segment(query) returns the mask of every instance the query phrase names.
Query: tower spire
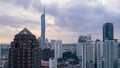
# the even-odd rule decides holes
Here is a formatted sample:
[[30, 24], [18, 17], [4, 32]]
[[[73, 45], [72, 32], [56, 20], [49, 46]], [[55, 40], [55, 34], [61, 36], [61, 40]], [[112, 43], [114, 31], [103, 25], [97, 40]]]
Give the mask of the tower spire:
[[43, 12], [45, 15], [45, 0], [43, 0]]
[[46, 29], [45, 20], [45, 5], [44, 0], [43, 1], [43, 14], [41, 16], [41, 47], [43, 47], [44, 49], [45, 45], [45, 27]]

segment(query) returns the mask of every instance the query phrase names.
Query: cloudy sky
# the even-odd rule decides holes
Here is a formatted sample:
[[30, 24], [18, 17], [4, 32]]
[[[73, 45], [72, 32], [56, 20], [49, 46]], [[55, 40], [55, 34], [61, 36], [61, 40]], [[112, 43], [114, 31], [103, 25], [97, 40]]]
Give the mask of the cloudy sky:
[[102, 39], [102, 27], [104, 23], [109, 22], [114, 23], [115, 37], [115, 38], [120, 39], [120, 4], [120, 0], [47, 0], [43, 1], [37, 0], [0, 0], [0, 43], [9, 43], [13, 40], [14, 36], [15, 35], [25, 27], [27, 27], [32, 33], [36, 35], [37, 39], [40, 36], [41, 32], [40, 27], [41, 29], [41, 22], [40, 17], [43, 12], [43, 4], [45, 1], [46, 7], [46, 37], [49, 39], [59, 39], [63, 40], [64, 43], [72, 43], [77, 42], [79, 35], [84, 35], [91, 34], [93, 40], [98, 39], [96, 38]]

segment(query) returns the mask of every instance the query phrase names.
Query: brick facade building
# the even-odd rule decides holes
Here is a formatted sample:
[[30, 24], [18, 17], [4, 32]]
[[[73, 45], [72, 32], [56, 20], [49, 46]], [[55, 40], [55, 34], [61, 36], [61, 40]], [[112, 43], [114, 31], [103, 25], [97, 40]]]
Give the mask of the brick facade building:
[[9, 68], [41, 68], [40, 52], [39, 43], [37, 41], [35, 36], [26, 28], [24, 28], [21, 32], [14, 36], [16, 37], [14, 39], [12, 43], [11, 41], [11, 48], [9, 50]]

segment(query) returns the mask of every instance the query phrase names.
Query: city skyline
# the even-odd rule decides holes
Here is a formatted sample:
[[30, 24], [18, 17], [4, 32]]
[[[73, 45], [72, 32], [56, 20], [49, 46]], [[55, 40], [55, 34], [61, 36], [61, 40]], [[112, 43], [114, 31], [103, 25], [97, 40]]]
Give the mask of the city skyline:
[[[120, 39], [120, 31], [119, 33], [120, 25], [120, 9], [119, 0], [110, 0], [112, 1], [106, 0], [101, 0], [103, 1], [97, 0], [93, 0], [89, 1], [79, 0], [73, 1], [75, 0], [57, 0], [59, 1], [54, 0], [48, 1], [50, 0], [45, 0], [46, 8], [46, 38], [51, 39], [59, 39], [64, 40], [62, 41], [66, 43], [71, 42], [77, 42], [78, 36], [81, 35], [91, 34], [93, 39], [94, 40], [98, 38], [102, 40], [102, 28], [103, 24], [108, 22], [113, 23], [114, 27], [115, 35], [115, 39]], [[32, 33], [36, 35], [36, 37], [40, 37], [41, 31], [40, 33], [41, 28], [40, 25], [41, 27], [40, 17], [43, 11], [42, 9], [43, 5], [42, 1], [38, 0], [15, 0], [9, 1], [11, 0], [0, 0], [0, 23], [0, 43], [10, 43], [12, 40], [15, 34], [16, 34], [20, 31], [25, 27], [27, 27]]]

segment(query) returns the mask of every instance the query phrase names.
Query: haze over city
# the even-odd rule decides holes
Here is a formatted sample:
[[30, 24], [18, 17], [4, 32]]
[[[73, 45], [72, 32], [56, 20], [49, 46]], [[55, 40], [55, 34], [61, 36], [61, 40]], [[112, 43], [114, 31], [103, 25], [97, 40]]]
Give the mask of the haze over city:
[[[78, 36], [81, 35], [91, 34], [93, 39], [94, 40], [98, 38], [102, 40], [102, 27], [104, 23], [109, 22], [114, 24], [115, 39], [120, 39], [120, 30], [119, 32], [120, 26], [120, 1], [118, 0], [45, 0], [46, 10], [46, 38], [51, 39], [61, 39], [64, 43], [68, 43], [77, 42]], [[32, 33], [36, 35], [36, 37], [39, 37], [41, 32], [40, 30], [41, 28], [41, 24], [40, 17], [43, 12], [43, 3], [45, 2], [38, 0], [0, 0], [0, 42], [3, 43], [10, 43], [15, 35], [25, 27], [27, 27]]]

